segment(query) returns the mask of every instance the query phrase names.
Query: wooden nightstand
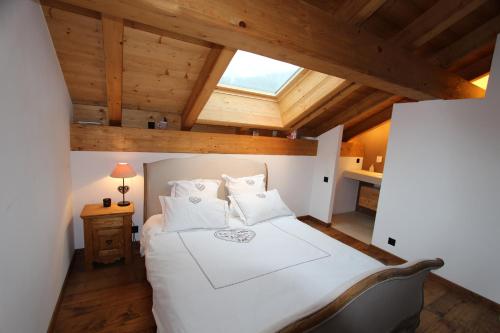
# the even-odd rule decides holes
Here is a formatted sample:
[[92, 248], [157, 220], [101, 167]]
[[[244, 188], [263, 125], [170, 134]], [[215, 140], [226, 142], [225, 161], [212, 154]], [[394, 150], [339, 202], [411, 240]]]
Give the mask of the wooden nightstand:
[[113, 203], [111, 207], [105, 208], [100, 204], [90, 204], [85, 206], [80, 215], [83, 220], [84, 226], [85, 258], [85, 265], [87, 270], [92, 270], [92, 262], [105, 263], [111, 263], [125, 257], [125, 264], [131, 263], [131, 236], [132, 216], [134, 213], [134, 206], [132, 202], [129, 206], [121, 207]]

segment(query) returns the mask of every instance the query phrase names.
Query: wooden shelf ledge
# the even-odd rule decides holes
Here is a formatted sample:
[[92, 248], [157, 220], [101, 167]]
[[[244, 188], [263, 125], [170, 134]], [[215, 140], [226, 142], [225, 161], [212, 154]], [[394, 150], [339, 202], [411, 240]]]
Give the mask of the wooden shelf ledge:
[[295, 155], [316, 156], [318, 142], [314, 140], [306, 140], [302, 139], [292, 140], [283, 138], [212, 133], [166, 130], [158, 130], [135, 128], [104, 126], [71, 124], [71, 151], [110, 151], [133, 152], [161, 152], [184, 153], [205, 153], [283, 155]]

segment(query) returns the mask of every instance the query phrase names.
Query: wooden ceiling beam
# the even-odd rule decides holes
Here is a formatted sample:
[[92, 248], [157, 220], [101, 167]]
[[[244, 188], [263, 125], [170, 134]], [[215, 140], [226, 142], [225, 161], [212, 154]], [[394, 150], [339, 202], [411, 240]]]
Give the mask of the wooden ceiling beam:
[[122, 118], [122, 101], [123, 55], [123, 36], [124, 30], [123, 19], [106, 15], [102, 15], [103, 44], [105, 64], [106, 84], [108, 114], [109, 124], [113, 126], [121, 126]]
[[423, 60], [381, 39], [332, 19], [331, 15], [317, 8], [297, 1], [255, 0], [238, 6], [231, 0], [220, 0], [213, 2], [201, 0], [120, 0], [99, 1], [83, 0], [64, 0], [64, 2], [101, 12], [116, 15], [137, 22], [237, 49], [245, 50], [353, 81], [417, 100], [437, 98], [447, 99], [462, 98], [478, 98], [484, 96], [484, 91], [456, 75], [434, 66], [430, 65]]
[[320, 107], [315, 110], [311, 113], [307, 115], [296, 123], [291, 127], [291, 131], [299, 129], [307, 124], [324, 113], [330, 110], [337, 104], [349, 96], [354, 92], [358, 90], [362, 86], [351, 82], [344, 82], [338, 90], [336, 95], [334, 96]]
[[210, 97], [216, 86], [230, 62], [236, 52], [235, 50], [219, 46], [217, 46], [212, 48], [208, 55], [204, 65], [194, 86], [182, 115], [182, 130], [190, 130], [196, 122], [200, 114]]
[[437, 52], [431, 59], [433, 63], [438, 64], [445, 68], [453, 70], [457, 62], [466, 57], [470, 53], [487, 45], [494, 43], [497, 35], [500, 31], [500, 15], [498, 15], [477, 28], [445, 48]]
[[366, 120], [355, 125], [344, 129], [343, 134], [343, 141], [347, 141], [356, 136], [374, 127], [379, 125], [388, 120], [391, 119], [392, 113], [392, 106], [381, 111], [366, 119]]
[[360, 25], [366, 21], [370, 17], [381, 7], [385, 4], [387, 0], [346, 0], [333, 14], [334, 18], [340, 21], [348, 23], [355, 25]]
[[39, 0], [41, 5], [62, 10], [76, 14], [85, 16], [90, 17], [96, 19], [100, 19], [101, 17], [101, 13], [97, 11], [86, 8], [79, 7], [68, 3], [62, 2], [58, 0]]
[[357, 103], [337, 114], [327, 121], [322, 124], [313, 131], [315, 136], [317, 136], [339, 125], [358, 117], [363, 117], [367, 114], [374, 114], [382, 110], [403, 99], [401, 96], [394, 96], [388, 93], [379, 91], [369, 95]]
[[346, 84], [344, 79], [338, 78], [313, 71], [309, 71], [306, 76], [291, 89], [279, 99], [279, 105], [281, 112], [283, 126], [288, 128], [295, 123], [317, 109], [331, 99], [350, 84]]
[[475, 10], [480, 6], [484, 4], [488, 0], [440, 0], [397, 34], [391, 41], [396, 44], [406, 46], [411, 49], [415, 49], [423, 45]]
[[[124, 25], [131, 28], [152, 33], [158, 35], [181, 41], [206, 47], [211, 48], [215, 46], [215, 44], [204, 40], [165, 30], [145, 24], [125, 19], [124, 21]], [[48, 7], [66, 11], [72, 13], [89, 17], [96, 19], [101, 19], [101, 14], [100, 12], [66, 3], [59, 0], [40, 0], [41, 4]]]
[[[455, 0], [440, 0], [395, 36], [388, 41], [390, 42], [414, 50], [426, 43], [458, 21], [472, 12], [487, 1], [483, 0], [462, 0], [458, 2]], [[469, 34], [472, 36], [466, 36], [449, 47], [441, 51], [433, 58], [433, 62], [448, 67], [451, 65], [458, 67], [456, 57], [453, 61], [447, 58], [445, 54], [451, 58], [458, 56], [465, 57], [470, 50], [481, 48], [475, 43], [484, 44], [495, 39], [496, 35], [500, 29], [500, 20], [495, 18]], [[369, 112], [372, 108], [367, 108], [367, 113], [363, 112], [353, 119], [345, 119], [345, 126], [349, 121], [358, 122], [362, 121], [362, 117], [368, 118], [372, 116]], [[394, 100], [400, 101], [399, 97], [389, 96], [383, 104], [389, 103]], [[324, 131], [328, 130], [338, 125], [335, 121], [328, 126], [323, 127]], [[305, 126], [308, 122], [303, 122], [300, 126]], [[484, 48], [491, 48], [488, 44]], [[452, 66], [449, 70], [455, 70]], [[312, 117], [309, 121], [313, 121]]]

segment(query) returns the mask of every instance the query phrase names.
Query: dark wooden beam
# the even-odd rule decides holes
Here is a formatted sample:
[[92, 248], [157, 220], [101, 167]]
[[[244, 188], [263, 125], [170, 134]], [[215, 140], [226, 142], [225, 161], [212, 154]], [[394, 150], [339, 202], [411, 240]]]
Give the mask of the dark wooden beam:
[[486, 47], [491, 49], [491, 45], [494, 45], [497, 34], [500, 32], [500, 15], [498, 15], [477, 28], [445, 48], [433, 55], [431, 60], [435, 63], [440, 65], [444, 68], [454, 69], [461, 60], [467, 57], [470, 52], [477, 52], [478, 49]]
[[123, 66], [123, 34], [124, 30], [123, 19], [106, 15], [102, 15], [103, 46], [105, 58], [106, 84], [108, 114], [109, 124], [115, 126], [121, 126], [122, 118], [122, 88]]
[[336, 11], [332, 13], [337, 20], [355, 25], [360, 25], [366, 21], [370, 17], [381, 7], [385, 4], [387, 0], [348, 0], [343, 3]]
[[484, 97], [484, 91], [456, 75], [429, 64], [423, 60], [379, 38], [332, 19], [331, 15], [311, 6], [298, 1], [256, 0], [242, 4], [229, 0], [219, 0], [215, 2], [209, 2], [202, 0], [120, 0], [97, 1], [83, 0], [64, 0], [64, 2], [101, 12], [119, 16], [134, 21], [237, 49], [245, 50], [353, 81], [417, 100], [437, 98], [447, 99]]
[[411, 49], [417, 48], [423, 45], [475, 10], [488, 0], [439, 0], [431, 7], [396, 35], [391, 41], [399, 45], [407, 46]]
[[[462, 0], [457, 2], [456, 0], [440, 0], [395, 36], [389, 40], [389, 42], [414, 50], [421, 46], [479, 7], [487, 1], [483, 0]], [[449, 70], [455, 70], [461, 67], [462, 63], [472, 62], [469, 58], [479, 59], [484, 54], [491, 54], [494, 46], [494, 42], [496, 34], [500, 29], [500, 22], [495, 18], [473, 32], [471, 36], [463, 38], [450, 47], [439, 52], [433, 59], [434, 63], [442, 65]], [[350, 119], [345, 118], [344, 125], [349, 125], [363, 121], [364, 118], [370, 118], [375, 110], [369, 106], [365, 111], [360, 112], [357, 116]], [[338, 125], [338, 122], [332, 121], [329, 126], [324, 125], [322, 129], [324, 132]], [[388, 96], [386, 101], [381, 104], [387, 104], [394, 100], [399, 101], [398, 97]], [[440, 56], [439, 53], [450, 56], [453, 60]], [[307, 122], [300, 125], [303, 126], [307, 125]], [[454, 57], [461, 56], [460, 60]], [[483, 64], [489, 60], [484, 59]], [[474, 71], [473, 67], [470, 71]]]
[[353, 126], [348, 128], [344, 128], [343, 135], [343, 141], [347, 141], [356, 136], [374, 127], [379, 125], [388, 120], [391, 119], [392, 113], [392, 107], [389, 107], [375, 114], [363, 121]]
[[357, 103], [335, 115], [329, 120], [317, 127], [314, 132], [315, 136], [317, 136], [335, 127], [348, 121], [351, 121], [357, 117], [366, 117], [366, 114], [374, 114], [382, 110], [391, 106], [396, 102], [402, 100], [403, 97], [393, 95], [383, 92], [376, 92], [369, 95]]
[[200, 114], [225, 71], [235, 53], [235, 50], [218, 46], [212, 48], [209, 54], [194, 86], [182, 116], [182, 130], [190, 130], [196, 122]]

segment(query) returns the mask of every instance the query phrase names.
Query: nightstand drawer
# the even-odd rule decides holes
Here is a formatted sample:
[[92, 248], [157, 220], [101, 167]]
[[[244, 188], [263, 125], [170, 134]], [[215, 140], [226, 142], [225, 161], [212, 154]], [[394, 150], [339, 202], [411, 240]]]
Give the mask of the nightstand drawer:
[[94, 228], [93, 232], [94, 254], [95, 260], [99, 262], [106, 263], [112, 262], [118, 260], [123, 256], [124, 252], [124, 235], [123, 228]]
[[107, 228], [122, 227], [123, 225], [123, 217], [102, 217], [98, 218], [94, 218], [89, 220], [89, 221], [92, 225], [92, 229]]

